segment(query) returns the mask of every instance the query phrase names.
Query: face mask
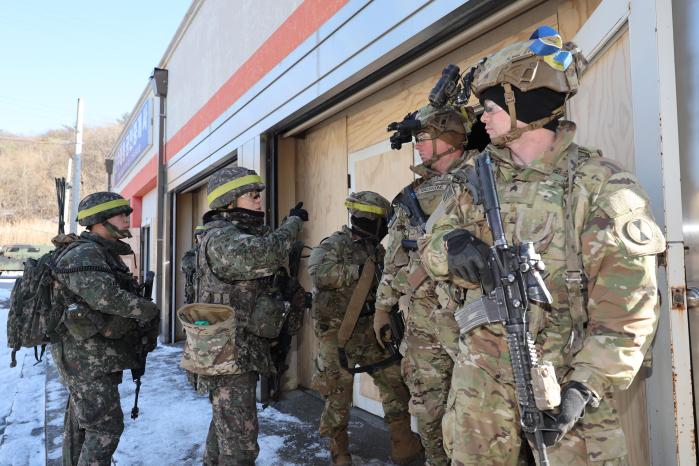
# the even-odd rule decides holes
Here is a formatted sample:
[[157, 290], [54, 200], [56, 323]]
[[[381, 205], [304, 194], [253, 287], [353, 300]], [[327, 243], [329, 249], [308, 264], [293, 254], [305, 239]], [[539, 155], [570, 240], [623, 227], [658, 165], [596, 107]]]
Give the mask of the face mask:
[[378, 243], [387, 233], [387, 227], [385, 219], [381, 217], [377, 219], [372, 219], [361, 217], [351, 216], [350, 222], [352, 231], [359, 236], [363, 238], [376, 240]]

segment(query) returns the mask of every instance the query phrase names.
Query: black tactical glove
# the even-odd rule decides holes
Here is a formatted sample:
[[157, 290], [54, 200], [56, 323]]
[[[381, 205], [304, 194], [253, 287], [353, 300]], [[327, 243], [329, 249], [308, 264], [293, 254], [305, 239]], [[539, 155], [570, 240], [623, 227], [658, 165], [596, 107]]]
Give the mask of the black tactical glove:
[[293, 207], [290, 211], [289, 216], [294, 216], [299, 217], [302, 221], [307, 222], [309, 219], [308, 212], [304, 209], [302, 208], [303, 204], [303, 202], [298, 202], [295, 207]]
[[487, 264], [487, 259], [490, 253], [490, 248], [481, 240], [476, 237], [470, 232], [464, 229], [457, 229], [444, 236], [448, 252], [448, 268], [450, 272], [472, 283], [476, 284], [481, 283], [486, 293], [488, 293], [494, 289], [495, 285], [493, 275]]
[[574, 381], [567, 384], [563, 389], [561, 396], [561, 401], [558, 414], [553, 414], [553, 412], [545, 412], [544, 420], [543, 439], [546, 446], [551, 447], [560, 441], [584, 415], [586, 406], [595, 403], [596, 399], [592, 393], [586, 386], [579, 382]]

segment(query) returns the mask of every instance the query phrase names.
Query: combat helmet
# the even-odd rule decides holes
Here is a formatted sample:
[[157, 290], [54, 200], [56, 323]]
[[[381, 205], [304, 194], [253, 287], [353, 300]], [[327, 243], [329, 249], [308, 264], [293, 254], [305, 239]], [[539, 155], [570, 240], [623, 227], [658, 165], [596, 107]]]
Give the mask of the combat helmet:
[[110, 218], [116, 215], [123, 214], [130, 214], [133, 210], [129, 204], [129, 200], [114, 192], [97, 192], [88, 195], [79, 202], [76, 220], [82, 225], [86, 227], [105, 222]]
[[207, 200], [210, 209], [222, 209], [234, 202], [237, 198], [246, 193], [252, 191], [261, 191], [265, 189], [265, 185], [260, 176], [253, 170], [242, 167], [228, 167], [215, 172], [211, 177], [207, 186]]
[[[483, 103], [485, 94], [491, 89], [501, 86], [504, 94], [504, 102], [511, 119], [511, 131], [505, 135], [492, 140], [495, 145], [502, 145], [516, 139], [526, 131], [543, 127], [563, 116], [566, 101], [578, 91], [580, 78], [586, 61], [574, 43], [564, 43], [556, 30], [548, 26], [541, 26], [531, 35], [529, 40], [517, 42], [506, 47], [481, 61], [474, 69], [471, 84], [472, 93]], [[544, 115], [522, 128], [516, 128], [517, 115], [516, 107], [517, 95], [522, 98], [527, 92], [541, 90], [558, 96], [557, 104]]]
[[112, 217], [122, 214], [130, 214], [133, 210], [129, 204], [129, 200], [114, 192], [98, 192], [88, 195], [80, 201], [76, 218], [80, 225], [88, 227], [98, 224], [103, 224], [115, 239], [130, 238], [131, 234], [128, 229], [118, 229], [107, 220]]
[[393, 209], [389, 201], [377, 193], [369, 191], [360, 191], [362, 192], [352, 193], [345, 199], [345, 205], [350, 213], [351, 219], [352, 230], [361, 236], [374, 238], [380, 240], [386, 235], [388, 222], [393, 214]]

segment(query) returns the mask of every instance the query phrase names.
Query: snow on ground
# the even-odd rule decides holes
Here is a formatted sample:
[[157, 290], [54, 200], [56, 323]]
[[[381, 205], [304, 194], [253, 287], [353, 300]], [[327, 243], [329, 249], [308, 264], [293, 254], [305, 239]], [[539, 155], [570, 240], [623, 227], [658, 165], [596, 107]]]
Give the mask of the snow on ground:
[[43, 465], [45, 461], [44, 436], [44, 403], [45, 361], [35, 366], [33, 351], [24, 349], [17, 354], [17, 367], [10, 368], [10, 351], [7, 346], [7, 307], [13, 280], [0, 279], [0, 391], [0, 461], [0, 465]]
[[[170, 465], [197, 465], [202, 463], [204, 445], [211, 416], [211, 407], [207, 397], [197, 395], [187, 382], [183, 370], [178, 367], [182, 346], [161, 344], [148, 358], [146, 374], [143, 378], [139, 400], [140, 416], [134, 421], [130, 417], [135, 387], [128, 370], [120, 387], [125, 428], [112, 464], [133, 466]], [[30, 466], [46, 464], [60, 465], [63, 418], [68, 393], [60, 383], [49, 352], [42, 363], [35, 366], [33, 351], [25, 348], [18, 355], [18, 367], [9, 368], [10, 357], [6, 339], [7, 303], [13, 282], [0, 279], [0, 416], [0, 466], [13, 465]], [[302, 392], [296, 392], [296, 397], [265, 408], [258, 404], [258, 417], [260, 426], [258, 466], [328, 465], [330, 459], [326, 442], [319, 437], [317, 427], [322, 402]], [[351, 437], [355, 438], [353, 432], [375, 432], [365, 423], [354, 418], [350, 424]], [[375, 459], [364, 459], [353, 450], [354, 464], [377, 465], [391, 464]], [[373, 456], [364, 448], [365, 456]]]

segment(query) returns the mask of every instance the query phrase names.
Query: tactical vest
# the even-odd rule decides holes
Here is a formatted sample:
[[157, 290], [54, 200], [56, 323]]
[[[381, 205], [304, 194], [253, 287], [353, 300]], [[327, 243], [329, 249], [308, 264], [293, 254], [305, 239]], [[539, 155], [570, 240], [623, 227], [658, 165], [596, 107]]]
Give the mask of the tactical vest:
[[244, 373], [250, 371], [256, 371], [263, 374], [268, 374], [273, 370], [269, 351], [270, 339], [277, 337], [290, 308], [290, 304], [272, 293], [275, 270], [257, 269], [247, 273], [238, 280], [229, 282], [217, 276], [209, 263], [207, 252], [211, 240], [220, 235], [233, 234], [243, 234], [238, 226], [225, 220], [208, 222], [206, 232], [201, 236], [196, 251], [197, 268], [194, 277], [194, 283], [196, 302], [214, 304], [230, 305], [236, 313], [236, 354], [230, 354], [228, 359], [235, 360], [235, 366], [231, 373]]
[[[399, 227], [403, 229], [402, 238], [409, 240], [417, 240], [423, 236], [426, 228], [443, 214], [444, 197], [454, 196], [453, 183], [463, 183], [462, 167], [466, 164], [463, 163], [447, 174], [418, 179], [412, 183], [418, 202], [427, 220], [427, 226], [422, 226], [406, 221]], [[390, 261], [400, 269], [391, 282], [391, 287], [403, 296], [411, 296], [415, 298], [436, 298], [434, 281], [428, 279], [417, 250], [408, 250], [398, 247]], [[406, 214], [399, 211], [405, 209], [393, 202], [397, 212], [388, 228], [396, 228], [395, 222], [399, 221], [401, 217], [405, 218]]]
[[237, 322], [240, 327], [247, 326], [249, 318], [253, 311], [256, 300], [263, 289], [271, 285], [272, 276], [260, 278], [227, 282], [219, 278], [213, 271], [208, 261], [206, 253], [210, 240], [218, 234], [231, 233], [238, 230], [232, 223], [223, 221], [217, 221], [207, 224], [207, 229], [196, 249], [196, 261], [197, 267], [194, 276], [195, 302], [230, 305], [236, 310]]

